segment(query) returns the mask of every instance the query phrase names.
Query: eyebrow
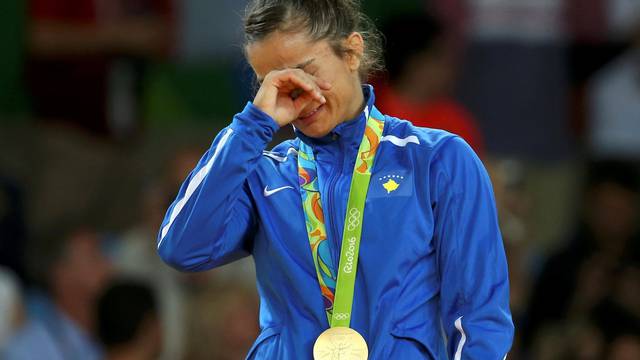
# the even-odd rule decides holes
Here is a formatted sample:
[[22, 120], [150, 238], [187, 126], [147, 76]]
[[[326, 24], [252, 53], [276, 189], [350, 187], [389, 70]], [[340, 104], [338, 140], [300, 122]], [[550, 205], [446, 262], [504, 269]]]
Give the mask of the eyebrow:
[[308, 60], [293, 67], [293, 68], [298, 69], [303, 69], [315, 61], [315, 58], [312, 58]]
[[[316, 58], [312, 58], [302, 63], [300, 63], [292, 67], [288, 67], [290, 68], [293, 69], [300, 69], [302, 70], [311, 64], [316, 60]], [[260, 85], [262, 83], [264, 79], [262, 78], [258, 78], [257, 80]], [[277, 70], [281, 70], [283, 69], [279, 69]]]

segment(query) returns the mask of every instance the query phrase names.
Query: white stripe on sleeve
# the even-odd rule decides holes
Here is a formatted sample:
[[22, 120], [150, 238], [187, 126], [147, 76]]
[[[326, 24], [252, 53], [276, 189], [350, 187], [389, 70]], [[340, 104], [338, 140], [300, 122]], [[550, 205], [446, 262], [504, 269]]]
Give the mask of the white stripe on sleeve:
[[406, 147], [408, 143], [420, 144], [419, 139], [414, 135], [409, 136], [404, 138], [400, 138], [396, 136], [392, 135], [387, 135], [381, 138], [381, 142], [386, 141], [388, 141], [397, 146], [402, 147]]
[[273, 159], [279, 162], [284, 162], [286, 161], [289, 154], [293, 153], [297, 154], [297, 150], [292, 147], [288, 149], [288, 150], [284, 156], [280, 156], [279, 154], [271, 152], [272, 151], [263, 151], [263, 155]]
[[463, 348], [466, 341], [466, 335], [462, 326], [462, 316], [457, 319], [456, 319], [454, 324], [455, 324], [456, 329], [460, 332], [461, 336], [460, 340], [458, 344], [456, 352], [454, 356], [454, 360], [460, 360]]
[[157, 247], [160, 247], [171, 226], [187, 202], [202, 182], [209, 172], [218, 156], [221, 150], [225, 145], [230, 135], [231, 135], [233, 131], [230, 127], [222, 137], [215, 150], [213, 155], [204, 167], [203, 167], [193, 176], [188, 185], [183, 198], [177, 202], [172, 211], [167, 224], [162, 228], [161, 237]]

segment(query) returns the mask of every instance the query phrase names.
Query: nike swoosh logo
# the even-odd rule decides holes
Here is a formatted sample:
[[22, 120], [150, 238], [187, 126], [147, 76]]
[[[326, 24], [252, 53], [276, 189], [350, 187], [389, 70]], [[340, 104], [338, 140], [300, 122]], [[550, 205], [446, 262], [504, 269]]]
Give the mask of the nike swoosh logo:
[[277, 188], [270, 190], [269, 191], [268, 186], [265, 186], [263, 193], [265, 197], [269, 197], [278, 192], [287, 189], [295, 189], [291, 186], [285, 186]]

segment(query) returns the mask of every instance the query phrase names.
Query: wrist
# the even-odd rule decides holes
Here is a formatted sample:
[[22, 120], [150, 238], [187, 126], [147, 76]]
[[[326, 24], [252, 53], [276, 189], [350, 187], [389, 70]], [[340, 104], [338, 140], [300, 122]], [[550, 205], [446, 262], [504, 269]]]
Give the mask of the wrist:
[[262, 145], [265, 145], [272, 140], [273, 136], [278, 130], [280, 126], [278, 124], [271, 116], [260, 109], [250, 102], [248, 102], [242, 112], [238, 113], [234, 118], [232, 125], [234, 131], [247, 137], [251, 138], [258, 143], [265, 143]]

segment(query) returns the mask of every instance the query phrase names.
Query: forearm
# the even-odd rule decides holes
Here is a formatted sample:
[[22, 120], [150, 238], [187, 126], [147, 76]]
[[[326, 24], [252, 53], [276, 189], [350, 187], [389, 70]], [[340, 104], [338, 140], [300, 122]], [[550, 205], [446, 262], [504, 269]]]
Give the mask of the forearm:
[[489, 178], [482, 164], [467, 144], [458, 138], [452, 138], [442, 148], [437, 162], [433, 169], [432, 185], [438, 197], [436, 201], [436, 237], [438, 246], [441, 281], [441, 316], [448, 339], [448, 353], [452, 359], [502, 359], [510, 349], [513, 337], [513, 326], [509, 306], [509, 285], [507, 263], [498, 222], [493, 192]]
[[203, 270], [223, 264], [248, 253], [245, 242], [254, 225], [255, 218], [249, 193], [245, 185], [247, 179], [252, 173], [265, 147], [277, 129], [277, 125], [253, 106], [249, 104], [242, 113], [236, 115], [232, 124], [221, 132], [214, 141], [211, 148], [183, 184], [176, 199], [168, 211], [158, 237], [158, 250], [162, 258], [171, 265], [182, 270], [190, 271]]

